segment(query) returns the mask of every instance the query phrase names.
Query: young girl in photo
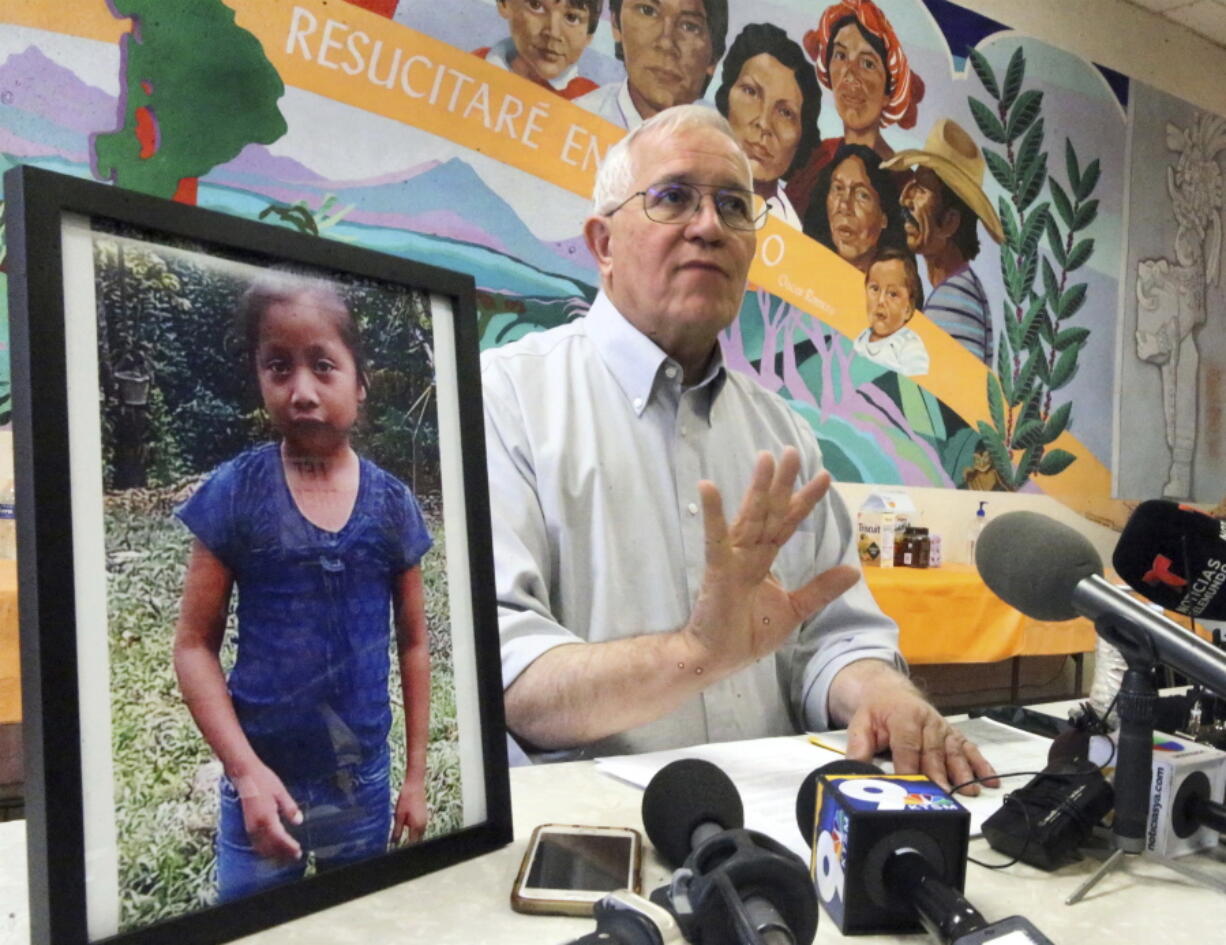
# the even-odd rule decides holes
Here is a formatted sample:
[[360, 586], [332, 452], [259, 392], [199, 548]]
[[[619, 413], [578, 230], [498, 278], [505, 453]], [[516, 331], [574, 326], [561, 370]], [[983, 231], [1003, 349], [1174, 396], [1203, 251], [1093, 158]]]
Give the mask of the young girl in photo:
[[[321, 870], [382, 854], [390, 843], [420, 840], [427, 821], [425, 779], [430, 673], [420, 560], [432, 544], [418, 504], [406, 485], [353, 451], [349, 438], [368, 391], [355, 320], [331, 284], [271, 273], [249, 288], [239, 306], [239, 325], [267, 415], [281, 440], [250, 449], [222, 465], [176, 513], [193, 534], [174, 646], [175, 669], [185, 701], [206, 741], [224, 765], [216, 846], [219, 900], [226, 901], [302, 876], [310, 853]], [[405, 711], [406, 771], [393, 810], [389, 780], [389, 634], [394, 625]], [[228, 680], [219, 661], [231, 591], [237, 586], [237, 656]]]

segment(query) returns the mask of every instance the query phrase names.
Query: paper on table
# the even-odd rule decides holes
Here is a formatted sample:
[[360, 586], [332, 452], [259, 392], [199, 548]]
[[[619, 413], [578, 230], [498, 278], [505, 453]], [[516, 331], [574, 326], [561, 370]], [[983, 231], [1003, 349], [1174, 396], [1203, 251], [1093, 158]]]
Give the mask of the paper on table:
[[672, 761], [684, 758], [699, 758], [712, 762], [730, 776], [739, 791], [745, 811], [745, 826], [769, 835], [796, 852], [808, 863], [809, 857], [808, 845], [802, 838], [795, 818], [795, 799], [801, 783], [812, 770], [840, 757], [839, 753], [814, 746], [803, 736], [780, 737], [700, 745], [674, 750], [597, 759], [598, 770], [644, 789], [655, 773]]
[[[679, 758], [699, 758], [713, 762], [730, 776], [740, 793], [745, 809], [746, 827], [763, 832], [788, 846], [808, 861], [809, 850], [796, 825], [795, 800], [800, 784], [812, 770], [840, 757], [846, 746], [846, 732], [825, 732], [818, 736], [825, 747], [819, 747], [802, 735], [693, 746], [675, 750], [598, 759], [597, 769], [643, 789], [659, 769]], [[951, 723], [978, 744], [985, 757], [1001, 775], [1017, 772], [1018, 776], [1004, 780], [1000, 789], [986, 789], [977, 797], [956, 796], [971, 814], [971, 836], [981, 835], [983, 821], [1000, 807], [1005, 793], [1026, 783], [1033, 774], [1046, 766], [1050, 740], [983, 718], [956, 721]], [[889, 771], [888, 761], [881, 764]]]

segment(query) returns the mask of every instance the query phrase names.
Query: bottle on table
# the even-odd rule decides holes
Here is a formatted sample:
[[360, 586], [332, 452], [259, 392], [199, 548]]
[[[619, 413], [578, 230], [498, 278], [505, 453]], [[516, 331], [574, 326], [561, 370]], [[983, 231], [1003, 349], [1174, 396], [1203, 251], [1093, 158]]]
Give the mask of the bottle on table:
[[927, 569], [930, 565], [931, 553], [931, 540], [928, 527], [915, 527], [916, 543], [914, 567]]
[[986, 524], [986, 509], [987, 501], [979, 501], [979, 506], [969, 532], [967, 548], [967, 559], [970, 564], [975, 565], [975, 555], [978, 539]]

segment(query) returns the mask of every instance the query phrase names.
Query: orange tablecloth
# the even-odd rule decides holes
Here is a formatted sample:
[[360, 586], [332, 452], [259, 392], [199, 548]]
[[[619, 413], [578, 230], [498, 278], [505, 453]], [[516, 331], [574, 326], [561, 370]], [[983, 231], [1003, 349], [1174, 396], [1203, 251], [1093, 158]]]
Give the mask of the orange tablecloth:
[[21, 721], [20, 669], [17, 594], [17, 575], [16, 560], [0, 560], [0, 724]]
[[1067, 654], [1091, 651], [1095, 645], [1096, 634], [1092, 622], [1081, 618], [1057, 623], [1036, 622], [1001, 601], [988, 589], [971, 564], [950, 564], [931, 569], [865, 567], [866, 582], [881, 608], [900, 624], [900, 647], [906, 659], [914, 664], [997, 662], [1017, 656]]

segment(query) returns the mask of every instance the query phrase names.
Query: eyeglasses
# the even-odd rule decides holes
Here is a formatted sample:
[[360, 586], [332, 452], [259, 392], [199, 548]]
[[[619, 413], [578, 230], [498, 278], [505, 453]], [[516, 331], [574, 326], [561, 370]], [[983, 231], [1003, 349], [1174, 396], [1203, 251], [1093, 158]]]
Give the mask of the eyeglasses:
[[717, 214], [724, 225], [736, 230], [758, 230], [764, 225], [768, 209], [765, 199], [753, 192], [744, 189], [719, 187], [678, 182], [672, 182], [651, 187], [633, 194], [606, 214], [610, 217], [636, 197], [643, 197], [643, 211], [650, 221], [663, 224], [685, 224], [699, 212], [704, 191], [711, 193]]

